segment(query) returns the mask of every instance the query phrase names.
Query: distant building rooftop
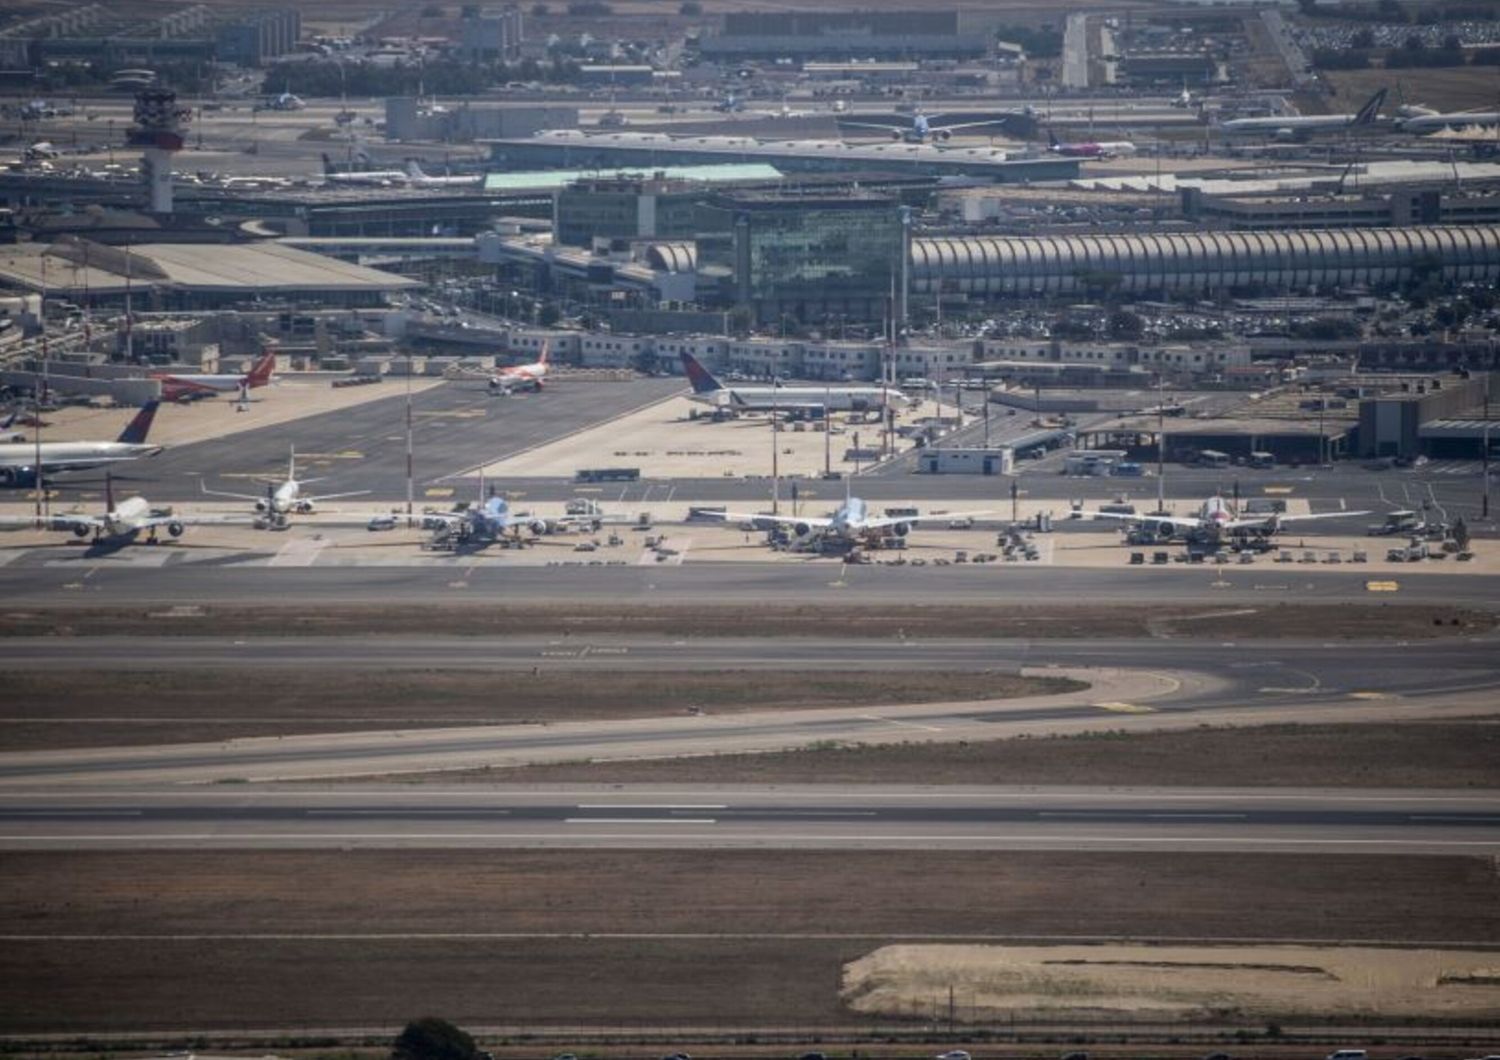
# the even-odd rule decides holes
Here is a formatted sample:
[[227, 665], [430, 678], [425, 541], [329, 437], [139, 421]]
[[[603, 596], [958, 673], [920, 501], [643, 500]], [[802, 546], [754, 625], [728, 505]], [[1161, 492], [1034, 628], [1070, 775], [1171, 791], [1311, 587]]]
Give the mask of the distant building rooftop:
[[502, 192], [526, 190], [555, 190], [577, 181], [603, 178], [624, 179], [638, 176], [671, 180], [707, 183], [725, 183], [779, 180], [783, 175], [779, 169], [767, 163], [733, 163], [686, 166], [649, 167], [627, 167], [609, 170], [591, 169], [489, 173], [483, 185], [486, 192]]

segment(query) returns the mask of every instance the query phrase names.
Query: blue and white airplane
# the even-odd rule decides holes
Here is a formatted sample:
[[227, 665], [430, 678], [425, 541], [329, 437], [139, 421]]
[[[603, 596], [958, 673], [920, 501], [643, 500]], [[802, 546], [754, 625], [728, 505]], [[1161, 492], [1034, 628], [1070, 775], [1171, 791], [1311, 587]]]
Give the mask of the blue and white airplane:
[[817, 386], [748, 385], [740, 384], [725, 386], [692, 355], [684, 351], [679, 354], [685, 374], [693, 388], [692, 400], [718, 407], [730, 407], [739, 411], [776, 411], [789, 413], [819, 408], [827, 412], [844, 411], [863, 412], [888, 406], [905, 407], [912, 401], [898, 389], [884, 386], [855, 386], [844, 384]]
[[[547, 532], [546, 520], [528, 517], [521, 518], [512, 513], [506, 498], [498, 495], [490, 495], [477, 505], [459, 508], [447, 513], [429, 513], [423, 517], [424, 524], [437, 530], [436, 540], [473, 547], [483, 547], [497, 542], [509, 535], [519, 536], [521, 530], [526, 529], [535, 537]], [[484, 484], [481, 476], [480, 493], [484, 498]]]

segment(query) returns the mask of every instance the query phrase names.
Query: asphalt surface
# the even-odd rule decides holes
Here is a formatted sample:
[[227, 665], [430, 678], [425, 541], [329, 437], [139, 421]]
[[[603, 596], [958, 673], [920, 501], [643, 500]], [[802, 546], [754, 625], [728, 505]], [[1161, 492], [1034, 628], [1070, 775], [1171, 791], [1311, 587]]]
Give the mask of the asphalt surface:
[[[960, 565], [947, 567], [844, 566], [835, 560], [816, 559], [801, 563], [721, 562], [674, 566], [531, 567], [487, 565], [459, 554], [427, 566], [305, 567], [235, 566], [266, 554], [197, 552], [190, 546], [163, 545], [158, 552], [134, 550], [153, 564], [111, 566], [82, 555], [63, 557], [36, 548], [13, 554], [0, 570], [0, 594], [9, 607], [231, 604], [244, 605], [348, 605], [438, 603], [565, 603], [741, 605], [819, 603], [841, 609], [854, 605], [973, 604], [1048, 605], [1102, 603], [1134, 608], [1176, 602], [1271, 605], [1277, 603], [1395, 602], [1489, 607], [1497, 602], [1491, 578], [1401, 572], [1397, 575], [1301, 566], [1088, 568]], [[1378, 585], [1395, 584], [1398, 592], [1372, 596], [1371, 581]]]
[[[406, 397], [400, 393], [364, 404], [202, 442], [172, 447], [150, 460], [134, 462], [120, 473], [157, 502], [200, 501], [199, 479], [207, 475], [211, 488], [232, 488], [214, 480], [216, 473], [284, 475], [289, 445], [308, 457], [302, 465], [307, 475], [328, 476], [320, 487], [324, 492], [370, 490], [374, 500], [404, 500], [406, 485]], [[415, 493], [419, 502], [431, 487], [477, 490], [477, 480], [466, 476], [473, 468], [565, 437], [682, 390], [681, 380], [643, 378], [626, 381], [571, 381], [555, 383], [541, 395], [490, 396], [483, 380], [450, 383], [412, 395]], [[359, 454], [334, 460], [326, 454]]]
[[854, 848], [1231, 851], [1299, 851], [1428, 854], [1488, 854], [1500, 850], [1500, 797], [1452, 792], [1411, 793], [1223, 790], [1207, 791], [985, 788], [944, 791], [889, 788], [825, 791], [814, 788], [658, 787], [373, 790], [257, 789], [249, 792], [132, 790], [102, 798], [0, 793], [0, 850], [184, 848], [457, 847]]
[[12, 657], [38, 667], [72, 668], [83, 659], [98, 667], [288, 666], [334, 672], [392, 667], [499, 669], [496, 692], [531, 668], [552, 670], [824, 668], [993, 669], [1081, 675], [1091, 683], [1081, 691], [1000, 700], [880, 707], [685, 715], [534, 725], [511, 725], [242, 739], [215, 743], [0, 754], [0, 786], [66, 788], [164, 783], [261, 782], [511, 766], [540, 763], [786, 750], [831, 741], [853, 743], [978, 740], [1115, 728], [1180, 728], [1198, 724], [1365, 721], [1489, 713], [1500, 679], [1492, 664], [1492, 639], [1413, 645], [1188, 644], [1160, 639], [1081, 641], [864, 641], [810, 638], [713, 640], [537, 638], [426, 638], [392, 637], [260, 641], [101, 638], [81, 657], [68, 642], [41, 639], [12, 641]]

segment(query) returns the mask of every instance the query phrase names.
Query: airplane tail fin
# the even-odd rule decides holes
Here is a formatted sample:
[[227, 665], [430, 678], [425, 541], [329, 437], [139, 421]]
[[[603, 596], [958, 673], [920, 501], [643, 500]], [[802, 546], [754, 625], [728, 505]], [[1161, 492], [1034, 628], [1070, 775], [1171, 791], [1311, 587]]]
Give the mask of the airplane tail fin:
[[550, 353], [550, 340], [544, 340], [542, 344], [537, 363], [544, 367], [548, 366]]
[[245, 384], [247, 388], [261, 387], [266, 385], [270, 382], [276, 366], [276, 354], [270, 350], [266, 350], [246, 375]]
[[1048, 133], [1049, 147], [1055, 148], [1059, 146], [1059, 142], [1056, 137], [1054, 131], [1049, 128]]
[[154, 399], [145, 403], [117, 438], [118, 442], [130, 444], [144, 444], [160, 404], [159, 399]]
[[725, 387], [692, 355], [684, 351], [680, 353], [680, 358], [686, 374], [695, 393], [704, 394], [722, 391]]
[[406, 172], [408, 177], [413, 180], [425, 180], [427, 176], [415, 159], [409, 159], [406, 166]]
[[329, 155], [326, 152], [321, 155], [324, 175], [328, 175], [334, 173], [334, 165]]
[[1376, 92], [1360, 109], [1356, 114], [1352, 124], [1356, 126], [1363, 126], [1372, 124], [1378, 115], [1380, 109], [1386, 98], [1388, 90], [1383, 87]]

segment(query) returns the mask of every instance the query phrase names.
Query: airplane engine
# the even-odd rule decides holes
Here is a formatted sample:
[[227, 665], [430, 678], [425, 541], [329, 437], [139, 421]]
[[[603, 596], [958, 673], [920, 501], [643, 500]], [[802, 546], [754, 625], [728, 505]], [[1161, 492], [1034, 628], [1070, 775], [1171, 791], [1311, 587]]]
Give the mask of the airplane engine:
[[900, 130], [894, 130], [891, 134], [892, 140], [899, 141], [903, 139], [904, 133]]
[[894, 524], [890, 529], [893, 534], [900, 538], [905, 538], [909, 533], [912, 527], [908, 524], [903, 522]]
[[547, 533], [549, 528], [545, 520], [538, 519], [534, 519], [527, 524], [527, 526], [530, 532], [535, 536], [541, 536]]
[[73, 536], [80, 538], [88, 537], [91, 531], [90, 528], [84, 525], [75, 525], [72, 529]]
[[1164, 540], [1170, 539], [1173, 534], [1175, 529], [1172, 523], [1165, 522], [1161, 522], [1156, 524], [1152, 524], [1151, 528], [1159, 539]]
[[256, 512], [264, 513], [270, 510], [271, 504], [265, 500], [256, 500], [254, 507]]
[[934, 133], [935, 138], [942, 141], [947, 141], [951, 139], [952, 133], [947, 130], [939, 130]]
[[176, 538], [182, 536], [185, 530], [185, 526], [180, 522], [176, 521], [172, 521], [167, 524], [167, 530], [170, 536]]
[[299, 500], [296, 505], [296, 511], [303, 514], [312, 514], [315, 510], [315, 505], [313, 501], [309, 500]]
[[793, 529], [796, 536], [800, 538], [808, 536], [811, 532], [812, 528], [809, 524], [799, 522], [793, 525]]

